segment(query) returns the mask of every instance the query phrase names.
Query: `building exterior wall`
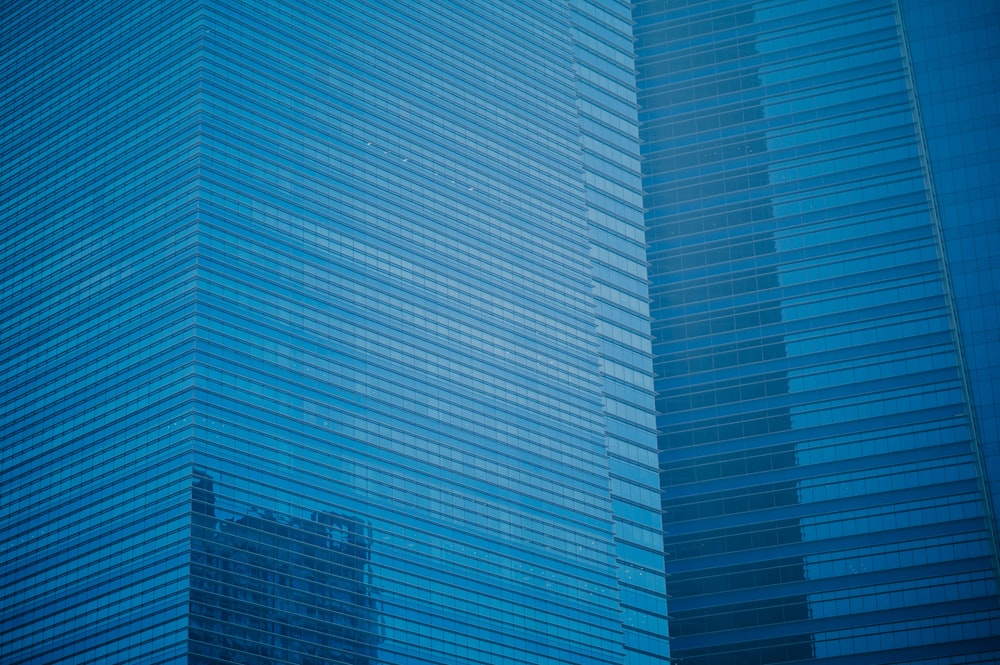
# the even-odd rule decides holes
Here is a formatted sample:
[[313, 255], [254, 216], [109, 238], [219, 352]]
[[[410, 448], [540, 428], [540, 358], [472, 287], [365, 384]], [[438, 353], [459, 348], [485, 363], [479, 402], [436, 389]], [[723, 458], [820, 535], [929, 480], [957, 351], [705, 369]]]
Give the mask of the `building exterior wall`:
[[[660, 447], [673, 654], [689, 665], [793, 662], [866, 663], [995, 662], [999, 645], [996, 544], [985, 470], [994, 464], [996, 438], [986, 423], [995, 409], [991, 380], [996, 352], [995, 225], [995, 157], [985, 147], [996, 141], [996, 13], [985, 6], [961, 2], [960, 19], [939, 22], [934, 3], [854, 2], [668, 3], [637, 2], [635, 24]], [[970, 255], [961, 249], [976, 238], [981, 245]]]
[[[3, 411], [6, 539], [16, 559], [5, 559], [3, 660], [63, 658], [80, 662], [575, 663], [663, 663], [664, 605], [642, 245], [630, 28], [625, 3], [257, 2], [222, 0], [180, 7], [128, 2], [97, 17], [70, 5], [5, 7], [5, 62], [3, 189], [18, 194], [3, 206], [4, 309], [14, 322], [2, 346], [5, 390], [19, 398]], [[93, 587], [84, 619], [75, 605], [83, 556], [98, 560], [108, 574], [141, 565], [139, 578]], [[94, 161], [80, 128], [94, 122], [95, 145], [121, 124], [105, 161]], [[147, 550], [182, 561], [166, 578], [137, 553]], [[133, 615], [140, 625], [112, 655], [110, 637]], [[39, 540], [48, 521], [60, 529], [60, 539]], [[59, 335], [88, 340], [89, 357]], [[69, 545], [72, 558], [57, 568], [50, 562]], [[106, 429], [111, 419], [149, 424]], [[117, 512], [101, 511], [98, 491]]]
[[630, 8], [583, 0], [573, 3], [573, 34], [577, 72], [577, 105], [580, 115], [587, 219], [599, 349], [599, 369], [603, 385], [605, 429], [610, 465], [618, 578], [621, 586], [625, 649], [628, 663], [652, 663], [669, 656], [667, 617], [655, 609], [664, 607], [663, 595], [661, 517], [648, 506], [658, 504], [658, 474], [651, 363], [644, 361], [650, 354], [648, 299], [637, 130], [630, 119], [636, 114]]
[[1000, 60], [1000, 14], [993, 3], [965, 1], [945, 8], [923, 0], [908, 0], [898, 5], [911, 71], [911, 89], [918, 106], [927, 177], [933, 188], [955, 307], [969, 387], [970, 408], [974, 411], [996, 520], [1000, 497], [1000, 398], [994, 386], [1000, 385], [1000, 306], [998, 300], [1000, 289], [1000, 203], [997, 186], [1000, 94], [997, 89], [997, 64]]
[[4, 3], [0, 13], [0, 261], [0, 538], [3, 542], [0, 573], [0, 662], [183, 662], [187, 636], [193, 369], [199, 134], [198, 57], [202, 26], [199, 9], [186, 2]]

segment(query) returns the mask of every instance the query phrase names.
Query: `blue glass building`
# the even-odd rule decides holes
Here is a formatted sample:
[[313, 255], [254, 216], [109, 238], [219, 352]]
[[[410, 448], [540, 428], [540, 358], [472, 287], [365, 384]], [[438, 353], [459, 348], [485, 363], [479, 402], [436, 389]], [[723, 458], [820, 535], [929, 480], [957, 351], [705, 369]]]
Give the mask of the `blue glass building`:
[[617, 0], [524, 3], [100, 0], [93, 2], [4, 3], [0, 8], [0, 404], [0, 536], [2, 540], [0, 661], [7, 663], [500, 663], [644, 664], [666, 662], [664, 582], [631, 27], [628, 3]]
[[994, 663], [1000, 661], [1000, 604], [997, 587], [998, 405], [998, 291], [1000, 268], [1000, 115], [1000, 18], [995, 2], [911, 0], [725, 2], [638, 0], [634, 12], [649, 258], [672, 654], [687, 665], [812, 662], [862, 664]]

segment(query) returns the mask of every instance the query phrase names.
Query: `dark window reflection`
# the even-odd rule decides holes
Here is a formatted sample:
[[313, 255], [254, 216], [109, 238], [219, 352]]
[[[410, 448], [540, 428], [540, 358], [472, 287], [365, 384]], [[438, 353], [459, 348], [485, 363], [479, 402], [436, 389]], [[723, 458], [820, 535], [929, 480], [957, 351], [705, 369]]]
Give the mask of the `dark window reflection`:
[[221, 519], [216, 516], [216, 496], [211, 476], [196, 470], [193, 491], [193, 529], [190, 634], [192, 663], [233, 663], [260, 664], [282, 662], [306, 665], [374, 665], [380, 638], [381, 619], [369, 568], [371, 541], [367, 526], [359, 519], [330, 512], [314, 513], [307, 519], [289, 517], [254, 508], [239, 516]]
[[[683, 26], [684, 35], [650, 34], [651, 52], [639, 76], [663, 84], [645, 89], [641, 100], [651, 119], [642, 130], [651, 149], [644, 160], [648, 207], [656, 212], [648, 229], [654, 342], [658, 375], [659, 411], [667, 417], [683, 416], [661, 429], [663, 505], [673, 656], [687, 665], [766, 665], [814, 659], [814, 637], [807, 629], [809, 605], [799, 583], [805, 579], [803, 558], [791, 555], [803, 538], [798, 520], [767, 517], [800, 502], [795, 481], [771, 481], [797, 464], [794, 443], [773, 445], [774, 435], [793, 429], [788, 408], [767, 408], [774, 398], [789, 394], [787, 372], [773, 369], [787, 356], [785, 338], [765, 332], [782, 319], [776, 245], [769, 221], [774, 218], [768, 152], [758, 70], [745, 61], [757, 53], [755, 11], [725, 6], [703, 22], [682, 18], [662, 25]], [[755, 640], [763, 626], [780, 627], [781, 637]], [[690, 529], [702, 519], [731, 525], [723, 529]], [[692, 455], [694, 446], [729, 452]], [[671, 494], [670, 488], [693, 485], [699, 489]], [[674, 48], [677, 39], [696, 46]], [[710, 639], [712, 647], [689, 646]], [[684, 413], [720, 414], [685, 418]]]

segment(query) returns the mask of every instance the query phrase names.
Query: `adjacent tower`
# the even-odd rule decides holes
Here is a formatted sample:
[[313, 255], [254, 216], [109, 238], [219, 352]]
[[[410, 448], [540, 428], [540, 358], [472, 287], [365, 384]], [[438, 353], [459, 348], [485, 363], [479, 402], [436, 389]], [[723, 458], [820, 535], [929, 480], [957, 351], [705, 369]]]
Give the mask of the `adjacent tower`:
[[0, 278], [3, 465], [0, 477], [0, 536], [3, 540], [0, 657], [4, 662], [151, 663], [652, 664], [665, 662], [665, 609], [629, 6], [622, 2], [118, 2], [5, 3], [0, 16], [0, 151]]
[[1000, 210], [997, 199], [999, 18], [993, 2], [740, 2], [639, 0], [634, 10], [656, 375], [673, 655], [688, 665], [732, 665], [818, 661], [829, 663], [993, 663], [1000, 657], [995, 491], [998, 469], [995, 385], [1000, 381], [997, 329]]

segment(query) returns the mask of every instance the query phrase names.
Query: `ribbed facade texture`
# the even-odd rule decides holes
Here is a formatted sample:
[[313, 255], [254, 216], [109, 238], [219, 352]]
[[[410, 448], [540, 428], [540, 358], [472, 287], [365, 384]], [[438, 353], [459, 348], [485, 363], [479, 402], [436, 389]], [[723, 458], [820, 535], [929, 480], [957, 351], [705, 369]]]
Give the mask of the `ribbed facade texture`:
[[617, 0], [556, 2], [165, 2], [5, 3], [0, 10], [0, 359], [1, 661], [5, 663], [650, 664], [666, 662], [666, 618], [631, 25], [628, 4]]
[[1000, 207], [998, 201], [1000, 19], [994, 2], [912, 0], [719, 2], [638, 0], [634, 10], [664, 519], [673, 655], [687, 665], [755, 665], [769, 663], [890, 664], [995, 663], [1000, 657], [995, 507], [998, 473], [998, 271], [1000, 267]]

